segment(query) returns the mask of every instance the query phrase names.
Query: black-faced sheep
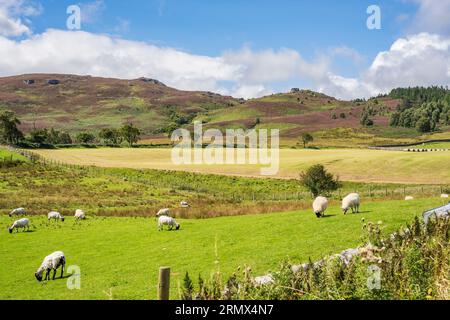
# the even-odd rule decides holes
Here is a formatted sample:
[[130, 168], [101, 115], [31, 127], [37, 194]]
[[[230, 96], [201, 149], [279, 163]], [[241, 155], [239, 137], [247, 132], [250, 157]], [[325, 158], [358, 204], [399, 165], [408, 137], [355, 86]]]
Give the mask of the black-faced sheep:
[[77, 209], [75, 213], [75, 216], [74, 216], [76, 220], [85, 220], [86, 218], [86, 216], [83, 210]]
[[48, 214], [48, 220], [51, 221], [49, 220], [54, 220], [56, 221], [61, 220], [63, 223], [65, 219], [59, 212], [55, 212], [53, 211], [49, 213]]
[[18, 233], [19, 229], [23, 229], [25, 232], [25, 229], [29, 230], [29, 219], [23, 218], [25, 219], [21, 219], [14, 222], [12, 226], [8, 229], [10, 234], [11, 233], [12, 233], [14, 229], [16, 229]]
[[163, 230], [164, 226], [168, 226], [169, 228], [169, 230], [172, 230], [175, 226], [176, 230], [178, 230], [180, 229], [180, 225], [178, 224], [174, 218], [166, 216], [160, 216], [158, 222], [158, 229], [159, 231]]
[[162, 216], [169, 216], [170, 218], [171, 214], [170, 209], [166, 208], [159, 210], [157, 214], [156, 213], [156, 217], [158, 217], [158, 218]]
[[352, 193], [348, 195], [342, 200], [342, 209], [345, 215], [347, 213], [349, 209], [351, 209], [353, 213], [359, 213], [360, 202], [360, 198], [359, 194], [355, 193]]
[[44, 272], [46, 272], [45, 278], [44, 281], [49, 279], [51, 270], [53, 270], [54, 271], [52, 280], [55, 280], [56, 271], [61, 265], [61, 279], [63, 276], [66, 260], [64, 253], [60, 251], [57, 251], [45, 257], [41, 265], [35, 274], [35, 276], [38, 281], [42, 281]]
[[26, 215], [26, 210], [23, 208], [18, 208], [13, 210], [9, 213], [9, 217], [18, 216], [22, 216]]
[[328, 202], [327, 198], [320, 196], [318, 197], [317, 197], [313, 203], [313, 208], [315, 215], [316, 213], [317, 218], [319, 218], [324, 215], [325, 212], [328, 207]]

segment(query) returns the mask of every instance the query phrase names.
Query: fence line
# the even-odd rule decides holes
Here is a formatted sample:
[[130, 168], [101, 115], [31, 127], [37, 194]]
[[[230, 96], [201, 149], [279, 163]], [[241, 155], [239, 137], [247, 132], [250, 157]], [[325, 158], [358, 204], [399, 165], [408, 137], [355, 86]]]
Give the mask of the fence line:
[[[198, 185], [194, 188], [190, 186], [185, 188], [179, 185], [156, 184], [162, 187], [208, 194], [213, 196], [217, 199], [236, 202], [243, 201], [264, 202], [299, 201], [312, 199], [311, 193], [303, 191], [258, 192], [245, 192], [241, 193], [231, 192], [211, 192], [202, 188]], [[352, 190], [348, 189], [335, 191], [328, 195], [330, 199], [341, 200], [344, 194], [350, 192], [358, 192], [362, 197], [369, 198], [396, 198], [410, 196], [439, 196], [445, 193], [450, 193], [450, 186], [446, 185], [430, 185], [408, 186], [393, 188], [386, 187], [378, 188], [369, 185], [365, 188], [359, 188]], [[40, 162], [45, 165], [64, 168], [85, 170], [90, 173], [107, 175], [113, 177], [123, 179], [127, 181], [148, 185], [149, 180], [141, 177], [128, 176], [123, 173], [112, 171], [102, 167], [70, 164], [43, 157], [29, 150], [8, 147], [9, 150], [18, 153], [34, 162]], [[155, 186], [155, 180], [152, 185]]]

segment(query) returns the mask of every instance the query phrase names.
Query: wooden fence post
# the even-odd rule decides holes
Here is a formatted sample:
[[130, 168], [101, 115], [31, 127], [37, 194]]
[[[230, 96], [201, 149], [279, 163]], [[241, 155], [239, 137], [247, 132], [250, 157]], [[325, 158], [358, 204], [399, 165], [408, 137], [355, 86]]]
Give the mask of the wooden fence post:
[[170, 282], [170, 267], [161, 267], [159, 271], [158, 290], [158, 300], [169, 300], [170, 294], [169, 296]]

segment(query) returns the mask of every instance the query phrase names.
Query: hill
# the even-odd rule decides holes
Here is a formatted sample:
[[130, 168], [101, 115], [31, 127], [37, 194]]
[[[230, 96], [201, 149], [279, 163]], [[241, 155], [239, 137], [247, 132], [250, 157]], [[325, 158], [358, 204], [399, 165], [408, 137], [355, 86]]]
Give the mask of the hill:
[[[430, 133], [421, 133], [414, 127], [390, 126], [391, 118], [404, 104], [405, 97], [396, 91], [392, 94], [368, 100], [344, 101], [313, 91], [294, 89], [288, 93], [281, 93], [250, 100], [238, 99], [208, 92], [192, 91], [181, 91], [167, 86], [157, 80], [146, 78], [124, 80], [72, 75], [42, 74], [34, 74], [0, 78], [0, 107], [14, 111], [22, 122], [21, 129], [27, 133], [34, 128], [49, 128], [62, 129], [72, 134], [84, 131], [98, 132], [102, 128], [118, 127], [129, 122], [140, 128], [145, 138], [150, 138], [153, 142], [157, 138], [167, 139], [168, 133], [179, 127], [189, 127], [194, 120], [200, 120], [209, 128], [280, 129], [283, 144], [291, 146], [297, 144], [299, 136], [304, 132], [313, 132], [316, 146], [337, 146], [341, 147], [396, 143], [409, 143], [432, 138]], [[440, 128], [439, 138], [450, 138], [450, 125]], [[373, 122], [373, 126], [361, 126], [361, 118], [363, 114], [367, 114]]]
[[23, 122], [22, 129], [26, 132], [34, 128], [48, 128], [63, 129], [70, 132], [78, 132], [84, 130], [91, 130], [96, 131], [102, 128], [121, 125], [125, 122], [131, 122], [143, 130], [144, 135], [150, 135], [162, 132], [170, 125], [188, 123], [199, 113], [214, 109], [223, 109], [239, 103], [237, 99], [222, 96], [207, 92], [190, 92], [173, 89], [154, 79], [143, 78], [132, 80], [125, 80], [69, 75], [41, 74], [0, 78], [0, 106], [14, 111]]

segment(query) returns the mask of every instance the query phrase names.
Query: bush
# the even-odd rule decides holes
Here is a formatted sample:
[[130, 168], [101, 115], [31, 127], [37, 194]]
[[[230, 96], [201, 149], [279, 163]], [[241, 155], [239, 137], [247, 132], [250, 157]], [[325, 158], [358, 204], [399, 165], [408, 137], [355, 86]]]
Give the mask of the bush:
[[337, 177], [335, 178], [332, 174], [327, 172], [323, 165], [314, 165], [305, 172], [301, 173], [300, 178], [301, 184], [311, 192], [314, 197], [321, 195], [326, 195], [333, 191], [338, 189], [342, 186]]
[[[189, 295], [183, 295], [182, 298], [191, 297], [202, 300], [343, 300], [410, 300], [414, 299], [427, 300], [433, 299], [446, 300], [450, 299], [449, 269], [450, 271], [449, 220], [431, 221], [426, 227], [417, 217], [411, 225], [387, 238], [381, 236], [381, 225], [369, 223], [364, 226], [366, 240], [371, 239], [369, 254], [355, 257], [347, 264], [336, 258], [327, 257], [314, 265], [310, 260], [308, 269], [302, 269], [295, 273], [292, 270], [292, 265], [287, 261], [283, 262], [278, 272], [272, 273], [273, 283], [259, 285], [255, 283], [251, 268], [239, 269], [226, 282], [222, 282], [220, 274], [216, 273], [206, 282], [199, 278], [198, 288], [192, 288], [192, 283], [188, 281]], [[378, 281], [370, 282], [371, 278]], [[371, 287], [367, 284], [375, 284]]]

